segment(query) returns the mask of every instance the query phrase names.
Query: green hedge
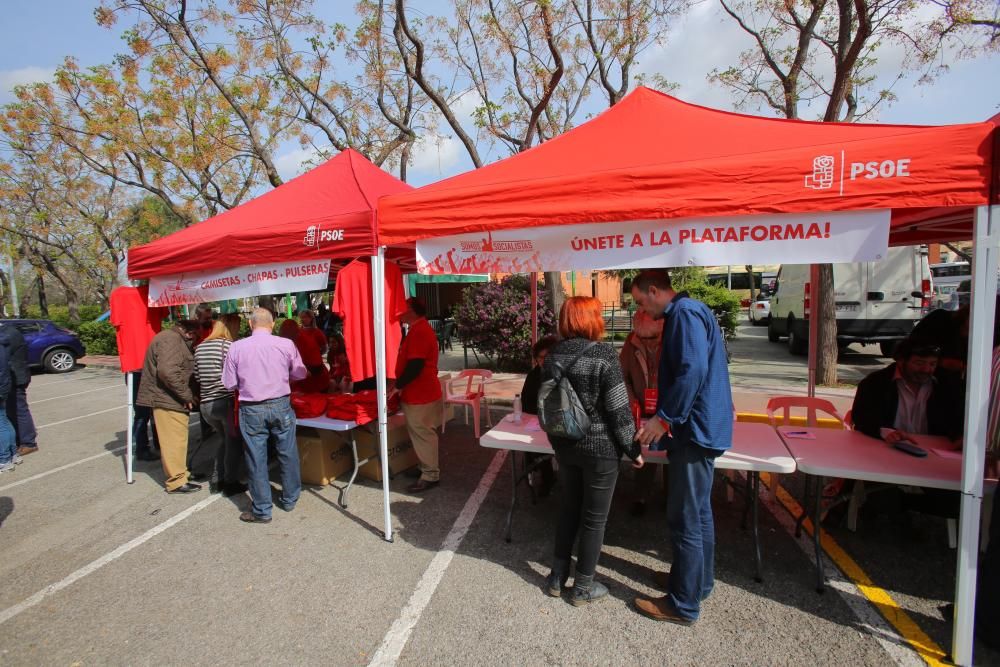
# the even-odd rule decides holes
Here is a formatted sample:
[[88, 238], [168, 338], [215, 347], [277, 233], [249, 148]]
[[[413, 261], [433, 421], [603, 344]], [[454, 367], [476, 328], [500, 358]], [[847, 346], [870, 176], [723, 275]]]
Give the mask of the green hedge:
[[118, 355], [115, 329], [107, 320], [99, 322], [93, 321], [80, 323], [76, 330], [88, 354], [95, 355]]
[[97, 305], [83, 305], [79, 306], [78, 311], [80, 322], [75, 324], [70, 322], [68, 307], [59, 305], [49, 306], [48, 310], [49, 314], [48, 317], [43, 317], [37, 305], [29, 305], [21, 317], [27, 319], [46, 319], [50, 320], [58, 326], [75, 330], [83, 323], [90, 323], [105, 312], [105, 309]]

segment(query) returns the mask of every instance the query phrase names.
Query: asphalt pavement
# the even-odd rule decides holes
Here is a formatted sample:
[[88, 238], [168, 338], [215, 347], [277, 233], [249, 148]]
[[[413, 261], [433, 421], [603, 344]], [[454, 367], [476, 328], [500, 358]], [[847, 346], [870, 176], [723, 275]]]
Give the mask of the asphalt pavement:
[[[450, 424], [441, 446], [442, 485], [422, 495], [407, 495], [402, 476], [391, 481], [394, 542], [382, 540], [382, 486], [363, 480], [352, 491], [349, 509], [339, 507], [337, 488], [307, 487], [293, 513], [276, 510], [271, 525], [247, 525], [237, 520], [249, 499], [163, 493], [160, 464], [138, 462], [134, 485], [124, 483], [125, 388], [121, 374], [91, 366], [66, 375], [36, 375], [28, 393], [39, 430], [40, 449], [0, 482], [0, 665], [72, 664], [443, 664], [923, 664], [911, 645], [828, 563], [832, 584], [823, 596], [814, 592], [811, 543], [791, 536], [789, 512], [768, 499], [760, 515], [765, 582], [754, 582], [750, 535], [741, 528], [742, 497], [729, 503], [721, 483], [714, 495], [717, 527], [716, 586], [697, 625], [687, 628], [653, 622], [630, 610], [632, 597], [657, 594], [650, 577], [671, 562], [662, 494], [642, 518], [631, 517], [632, 474], [622, 468], [598, 573], [612, 591], [608, 599], [580, 609], [539, 590], [548, 566], [558, 497], [531, 500], [522, 485], [510, 544], [502, 538], [511, 495], [511, 465], [507, 454], [481, 448], [460, 418]], [[834, 525], [828, 531], [878, 587], [884, 588], [933, 643], [948, 650], [951, 628], [940, 609], [954, 593], [955, 552], [947, 547], [944, 520], [919, 516], [906, 528], [876, 516], [863, 517], [856, 534]], [[792, 375], [798, 359], [763, 339], [773, 353], [745, 348], [761, 367]], [[761, 387], [753, 372], [734, 370], [734, 386]], [[977, 645], [977, 664], [1000, 664], [997, 655]], [[802, 479], [783, 477], [783, 485], [797, 498]], [[208, 465], [214, 440], [201, 449], [197, 466]], [[191, 445], [199, 443], [199, 427], [192, 418]], [[857, 365], [876, 368], [885, 361], [875, 357]]]

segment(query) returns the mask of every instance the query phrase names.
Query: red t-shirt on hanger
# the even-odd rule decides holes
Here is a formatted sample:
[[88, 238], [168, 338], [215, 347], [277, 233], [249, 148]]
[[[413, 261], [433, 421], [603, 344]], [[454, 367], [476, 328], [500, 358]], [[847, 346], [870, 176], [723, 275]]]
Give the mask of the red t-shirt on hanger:
[[[370, 258], [353, 260], [337, 274], [334, 294], [329, 310], [342, 318], [344, 325], [343, 332], [352, 380], [356, 382], [376, 375], [374, 333], [372, 301], [372, 283]], [[402, 272], [394, 262], [385, 261], [385, 284], [386, 374], [387, 378], [395, 378], [395, 367], [402, 335], [399, 317], [406, 309]]]
[[121, 370], [127, 372], [142, 370], [145, 354], [151, 340], [161, 329], [161, 321], [168, 316], [168, 308], [148, 308], [148, 286], [132, 287], [121, 286], [112, 291], [110, 298], [110, 323], [115, 327]]

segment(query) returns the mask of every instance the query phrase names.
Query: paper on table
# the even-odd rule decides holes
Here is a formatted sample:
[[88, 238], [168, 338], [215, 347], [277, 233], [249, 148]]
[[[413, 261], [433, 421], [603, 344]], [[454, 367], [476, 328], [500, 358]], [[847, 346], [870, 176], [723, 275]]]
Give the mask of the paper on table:
[[962, 451], [948, 450], [934, 448], [930, 449], [937, 455], [943, 458], [949, 459], [960, 460], [962, 459]]
[[782, 434], [783, 436], [795, 439], [806, 439], [815, 440], [816, 438], [814, 434], [806, 431], [783, 431]]

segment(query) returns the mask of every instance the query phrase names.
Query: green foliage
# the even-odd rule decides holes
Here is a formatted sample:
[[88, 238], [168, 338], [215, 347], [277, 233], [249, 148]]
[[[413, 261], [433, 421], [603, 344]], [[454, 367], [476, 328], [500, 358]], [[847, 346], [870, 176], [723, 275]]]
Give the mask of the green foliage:
[[[461, 303], [456, 305], [454, 312], [459, 337], [475, 348], [478, 355], [482, 355], [496, 370], [524, 370], [530, 366], [531, 329], [531, 304], [529, 279], [521, 274], [504, 278], [501, 282], [480, 283], [465, 289]], [[539, 336], [554, 332], [555, 319], [547, 304], [545, 290], [538, 287], [538, 320]]]
[[737, 318], [740, 308], [740, 301], [737, 295], [723, 286], [714, 285], [709, 283], [704, 269], [697, 267], [671, 270], [671, 277], [673, 288], [677, 291], [688, 291], [692, 297], [702, 301], [712, 309], [717, 315], [721, 315], [721, 323], [726, 333], [726, 338], [730, 340], [736, 336]]
[[[730, 340], [736, 337], [737, 319], [740, 308], [739, 296], [723, 286], [710, 284], [705, 269], [701, 267], [680, 267], [669, 269], [673, 290], [679, 291], [688, 291], [692, 297], [706, 303], [717, 315], [721, 315], [721, 322], [726, 334], [726, 338]], [[638, 274], [638, 270], [616, 270], [605, 272], [611, 275], [616, 275], [625, 280], [630, 280]], [[631, 296], [626, 292], [626, 301], [631, 309]]]
[[58, 326], [76, 331], [84, 323], [94, 320], [106, 311], [100, 305], [82, 305], [78, 307], [80, 323], [74, 323], [70, 321], [68, 306], [52, 305], [48, 307], [49, 317], [43, 317], [38, 306], [30, 304], [20, 316], [24, 319], [48, 319]]
[[118, 355], [115, 328], [106, 320], [101, 322], [91, 321], [84, 322], [78, 325], [77, 332], [86, 350], [89, 355]]

